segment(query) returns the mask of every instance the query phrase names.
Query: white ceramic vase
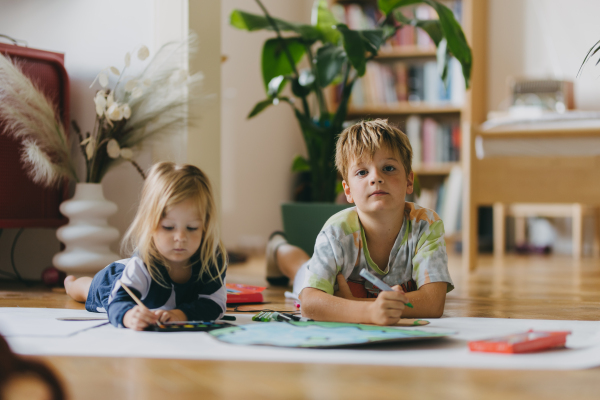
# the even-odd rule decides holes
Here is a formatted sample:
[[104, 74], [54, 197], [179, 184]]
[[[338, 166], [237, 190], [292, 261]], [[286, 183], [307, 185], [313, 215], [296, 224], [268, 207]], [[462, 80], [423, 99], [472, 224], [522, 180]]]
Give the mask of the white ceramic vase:
[[53, 265], [58, 269], [63, 271], [69, 275], [82, 276], [91, 276], [109, 264], [120, 259], [119, 255], [110, 250], [109, 245], [119, 237], [119, 231], [115, 228], [108, 225], [107, 218], [117, 211], [116, 204], [105, 199], [103, 194], [102, 185], [97, 183], [77, 183], [74, 198], [63, 202], [60, 206], [61, 213], [69, 218], [69, 223], [57, 229], [57, 237], [66, 247], [64, 251], [56, 254], [53, 258]]

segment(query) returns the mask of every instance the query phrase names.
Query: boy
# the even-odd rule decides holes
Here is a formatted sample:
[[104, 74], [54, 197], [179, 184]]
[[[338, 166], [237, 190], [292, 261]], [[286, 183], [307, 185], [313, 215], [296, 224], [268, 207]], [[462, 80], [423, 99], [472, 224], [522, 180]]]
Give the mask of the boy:
[[[267, 247], [267, 275], [271, 281], [282, 274], [289, 278], [294, 278], [294, 293], [301, 300], [303, 316], [318, 320], [385, 325], [395, 325], [401, 317], [440, 317], [443, 312], [446, 294], [453, 286], [447, 267], [447, 259], [442, 221], [435, 212], [405, 201], [405, 195], [413, 192], [412, 148], [405, 134], [381, 119], [373, 121], [362, 121], [344, 130], [339, 137], [336, 148], [336, 166], [343, 178], [344, 193], [348, 201], [357, 206], [337, 213], [328, 220], [317, 238], [312, 259], [300, 248], [287, 244], [283, 235], [276, 233], [272, 236]], [[358, 274], [365, 268], [392, 287], [393, 291], [381, 291]], [[409, 301], [415, 308], [404, 308]]]

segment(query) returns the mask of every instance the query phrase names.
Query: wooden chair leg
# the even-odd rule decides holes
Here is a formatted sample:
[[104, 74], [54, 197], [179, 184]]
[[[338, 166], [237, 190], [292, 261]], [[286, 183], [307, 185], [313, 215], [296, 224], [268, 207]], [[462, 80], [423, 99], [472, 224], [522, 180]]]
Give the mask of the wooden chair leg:
[[464, 271], [467, 273], [476, 269], [477, 264], [478, 248], [478, 209], [476, 205], [470, 204], [463, 204], [463, 232], [462, 236], [463, 240], [462, 248], [463, 266]]
[[504, 203], [494, 203], [493, 208], [493, 248], [494, 256], [500, 258], [504, 256], [506, 243], [505, 244], [506, 230], [506, 222], [505, 218], [506, 214], [506, 207]]
[[593, 236], [593, 258], [600, 258], [600, 207], [594, 205], [593, 210], [594, 225]]
[[573, 204], [572, 215], [572, 236], [573, 258], [577, 259], [581, 258], [582, 254], [583, 246], [583, 205], [578, 203]]
[[527, 219], [523, 216], [515, 216], [515, 243], [517, 246], [522, 245], [527, 245], [527, 232], [526, 225]]

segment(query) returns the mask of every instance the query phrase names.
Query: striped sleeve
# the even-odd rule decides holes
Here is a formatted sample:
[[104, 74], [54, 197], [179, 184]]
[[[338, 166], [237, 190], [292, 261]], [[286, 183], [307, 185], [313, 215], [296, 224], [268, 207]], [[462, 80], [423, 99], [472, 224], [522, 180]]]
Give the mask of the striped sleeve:
[[225, 283], [226, 273], [225, 269], [219, 276], [219, 271], [222, 267], [223, 263], [222, 256], [218, 257], [218, 267], [211, 265], [208, 273], [203, 274], [196, 287], [197, 292], [195, 301], [179, 304], [177, 308], [184, 312], [188, 320], [215, 320], [220, 318], [226, 310], [226, 303], [227, 295]]
[[[127, 263], [120, 279], [142, 302], [147, 297], [151, 284], [152, 280], [148, 271], [141, 259], [137, 257], [131, 257]], [[108, 301], [108, 306], [107, 313], [111, 324], [117, 327], [124, 327], [123, 322], [123, 318], [126, 312], [135, 307], [136, 303], [126, 291], [115, 281]]]

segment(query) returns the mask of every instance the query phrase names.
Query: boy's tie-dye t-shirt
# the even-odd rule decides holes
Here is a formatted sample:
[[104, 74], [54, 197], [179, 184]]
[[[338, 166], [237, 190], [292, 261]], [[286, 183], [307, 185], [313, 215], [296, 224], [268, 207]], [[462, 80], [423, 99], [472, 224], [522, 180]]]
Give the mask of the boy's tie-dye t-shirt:
[[372, 272], [390, 286], [401, 285], [405, 292], [413, 291], [430, 282], [444, 282], [448, 283], [447, 292], [451, 291], [454, 287], [448, 271], [443, 222], [435, 212], [406, 201], [403, 224], [390, 253], [388, 265], [381, 268], [374, 263], [370, 257], [364, 231], [360, 222], [356, 207], [349, 208], [334, 215], [327, 221], [317, 238], [313, 256], [304, 266], [305, 270], [302, 286], [298, 288], [297, 295], [306, 287], [316, 288], [330, 294], [337, 290], [336, 277], [340, 272], [345, 277], [355, 297], [376, 297], [380, 290], [358, 274], [365, 268]]

